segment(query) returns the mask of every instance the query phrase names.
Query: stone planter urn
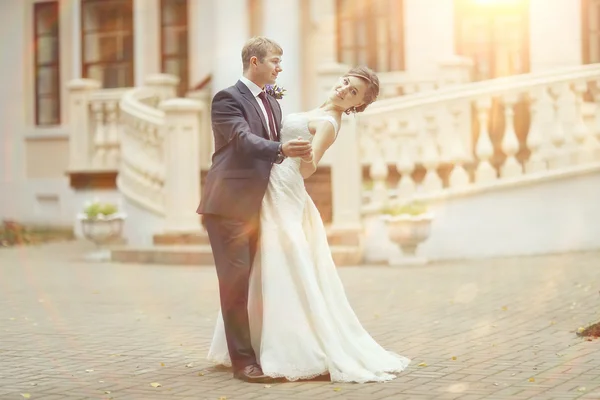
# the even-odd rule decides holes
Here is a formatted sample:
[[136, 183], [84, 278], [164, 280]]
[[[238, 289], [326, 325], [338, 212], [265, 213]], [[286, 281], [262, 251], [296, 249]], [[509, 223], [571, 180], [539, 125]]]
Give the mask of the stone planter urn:
[[402, 257], [392, 257], [387, 261], [391, 265], [422, 265], [428, 262], [427, 258], [417, 256], [416, 252], [419, 245], [429, 238], [431, 226], [434, 216], [421, 206], [410, 205], [395, 209], [388, 210], [381, 216], [387, 227], [389, 239], [394, 243], [399, 246], [402, 252]]
[[104, 246], [110, 243], [114, 243], [122, 238], [122, 232], [124, 223], [126, 219], [126, 214], [117, 211], [117, 208], [111, 204], [104, 204], [96, 202], [87, 205], [83, 213], [78, 214], [77, 218], [80, 222], [82, 231], [84, 237], [96, 245], [96, 251], [85, 256], [86, 261], [109, 261], [111, 257], [110, 251]]

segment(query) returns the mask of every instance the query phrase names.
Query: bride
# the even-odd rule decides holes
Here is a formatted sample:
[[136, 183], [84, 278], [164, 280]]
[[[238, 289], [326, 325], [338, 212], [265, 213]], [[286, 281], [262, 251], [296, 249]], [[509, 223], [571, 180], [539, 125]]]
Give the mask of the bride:
[[[379, 80], [371, 70], [365, 67], [356, 67], [340, 78], [321, 107], [306, 113], [291, 114], [284, 118], [280, 141], [285, 142], [300, 139], [311, 139], [313, 152], [306, 159], [287, 158], [280, 164], [273, 165], [267, 190], [262, 202], [260, 225], [261, 243], [251, 271], [248, 310], [252, 345], [263, 372], [267, 376], [292, 380], [307, 379], [329, 374], [331, 381], [354, 382], [387, 381], [396, 378], [394, 374], [405, 369], [411, 360], [383, 349], [362, 326], [349, 303], [331, 255], [324, 226], [319, 213], [305, 189], [303, 180], [313, 174], [325, 152], [336, 140], [343, 113], [362, 112], [379, 94]], [[220, 310], [208, 358], [218, 364], [231, 365], [221, 311]]]

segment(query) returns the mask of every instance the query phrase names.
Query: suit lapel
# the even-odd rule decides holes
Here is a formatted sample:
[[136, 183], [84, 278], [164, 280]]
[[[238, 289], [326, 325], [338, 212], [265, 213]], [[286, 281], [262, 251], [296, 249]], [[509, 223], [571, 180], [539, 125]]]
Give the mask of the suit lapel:
[[246, 85], [243, 82], [239, 81], [236, 84], [237, 89], [238, 89], [245, 99], [249, 101], [252, 105], [256, 111], [262, 123], [263, 127], [262, 137], [269, 139], [268, 132], [267, 123], [265, 119], [262, 111], [259, 106], [257, 102], [258, 100], [254, 96]]

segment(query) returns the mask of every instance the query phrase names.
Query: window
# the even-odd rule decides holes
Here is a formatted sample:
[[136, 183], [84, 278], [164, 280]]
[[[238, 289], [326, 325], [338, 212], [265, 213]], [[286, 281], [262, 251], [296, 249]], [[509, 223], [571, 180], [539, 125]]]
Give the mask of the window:
[[59, 43], [59, 25], [58, 20], [59, 16], [58, 1], [34, 3], [34, 41], [35, 52], [34, 56], [35, 72], [35, 123], [39, 126], [48, 126], [60, 124], [60, 86]]
[[583, 42], [583, 62], [587, 64], [600, 62], [600, 0], [582, 0], [581, 4], [582, 10], [582, 26], [583, 30], [582, 34]]
[[188, 57], [188, 25], [187, 21], [188, 9], [187, 0], [161, 0], [161, 68], [162, 72], [174, 75], [179, 77], [180, 81], [178, 89], [178, 95], [183, 97], [189, 88]]
[[379, 72], [395, 71], [404, 69], [403, 11], [403, 0], [337, 0], [337, 13], [338, 59], [341, 63], [351, 65], [366, 65]]
[[489, 0], [485, 1], [477, 0], [455, 0], [456, 51], [460, 55], [472, 58], [474, 62], [474, 80], [482, 80], [529, 72], [529, 29], [528, 25], [529, 17], [529, 0]]
[[133, 12], [133, 0], [82, 0], [82, 71], [84, 77], [99, 80], [104, 88], [134, 87], [134, 59]]

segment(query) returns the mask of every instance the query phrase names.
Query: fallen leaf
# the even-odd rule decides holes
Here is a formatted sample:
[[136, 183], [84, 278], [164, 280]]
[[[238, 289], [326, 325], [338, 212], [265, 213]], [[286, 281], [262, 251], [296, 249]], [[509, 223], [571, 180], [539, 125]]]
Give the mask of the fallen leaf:
[[587, 390], [586, 387], [579, 387], [577, 390], [580, 392], [585, 392]]
[[94, 371], [93, 369], [88, 369], [84, 371], [90, 373]]
[[199, 376], [204, 376], [204, 373], [203, 372], [199, 372], [198, 375]]
[[32, 396], [28, 393], [22, 393], [21, 396], [27, 399], [28, 399]]
[[159, 383], [155, 382], [154, 382], [149, 385], [155, 388], [157, 388], [163, 386]]
[[579, 327], [577, 331], [579, 332], [577, 333], [581, 333], [586, 329], [584, 327]]
[[226, 396], [222, 396], [217, 400], [227, 400], [227, 397]]
[[192, 368], [193, 366], [193, 362], [191, 363], [189, 363], [184, 366], [187, 368]]
[[550, 323], [551, 325], [555, 325], [557, 323], [555, 321], [551, 321]]
[[457, 358], [458, 357], [454, 356], [450, 359], [455, 360], [457, 360]]
[[427, 365], [427, 364], [423, 362], [423, 363], [418, 364], [419, 367], [426, 367]]
[[271, 388], [272, 386], [268, 384], [263, 386], [266, 388]]
[[511, 376], [515, 376], [516, 374], [517, 373], [512, 373]]
[[499, 383], [494, 383], [494, 386], [499, 386]]
[[535, 382], [535, 380], [532, 376], [530, 379], [529, 377], [529, 382]]
[[335, 392], [340, 392], [342, 389], [339, 387], [337, 387], [333, 389]]
[[109, 394], [112, 392], [110, 391], [104, 391], [105, 394]]
[[507, 306], [503, 306], [502, 309], [503, 311], [507, 311], [508, 307]]
[[165, 364], [161, 362], [161, 367], [164, 367], [165, 365]]

